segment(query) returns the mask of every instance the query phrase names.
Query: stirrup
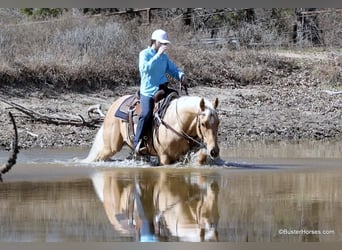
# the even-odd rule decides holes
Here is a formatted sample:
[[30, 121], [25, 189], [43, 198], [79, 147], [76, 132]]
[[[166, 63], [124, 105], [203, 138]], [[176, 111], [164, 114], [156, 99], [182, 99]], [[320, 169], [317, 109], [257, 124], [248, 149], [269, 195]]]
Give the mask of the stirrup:
[[144, 155], [146, 155], [148, 152], [146, 147], [144, 146], [139, 149], [139, 154]]
[[135, 155], [145, 155], [149, 152], [147, 152], [147, 148], [144, 144], [142, 147], [143, 140], [141, 139], [140, 139], [137, 145], [134, 150]]

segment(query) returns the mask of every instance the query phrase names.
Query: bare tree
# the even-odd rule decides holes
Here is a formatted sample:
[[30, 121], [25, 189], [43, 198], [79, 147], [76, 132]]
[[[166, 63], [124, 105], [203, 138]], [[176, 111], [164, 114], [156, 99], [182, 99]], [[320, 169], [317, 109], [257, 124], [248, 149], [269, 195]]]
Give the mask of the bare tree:
[[4, 174], [8, 172], [16, 163], [17, 156], [19, 152], [18, 139], [18, 134], [17, 129], [14, 118], [11, 112], [9, 112], [9, 115], [11, 119], [12, 125], [13, 123], [14, 133], [14, 137], [12, 143], [12, 152], [6, 164], [3, 164], [0, 169], [0, 182], [2, 182], [2, 174]]

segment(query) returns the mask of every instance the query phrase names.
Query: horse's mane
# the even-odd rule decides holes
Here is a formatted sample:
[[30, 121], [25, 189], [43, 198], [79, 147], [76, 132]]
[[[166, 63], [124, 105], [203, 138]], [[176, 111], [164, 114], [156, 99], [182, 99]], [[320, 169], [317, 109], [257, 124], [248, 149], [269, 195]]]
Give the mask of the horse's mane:
[[190, 109], [190, 108], [193, 109], [198, 110], [199, 105], [202, 98], [204, 99], [205, 103], [205, 107], [212, 111], [214, 111], [213, 103], [206, 98], [205, 97], [195, 96], [182, 96], [178, 98], [172, 101], [174, 102], [178, 102], [178, 105], [184, 105]]

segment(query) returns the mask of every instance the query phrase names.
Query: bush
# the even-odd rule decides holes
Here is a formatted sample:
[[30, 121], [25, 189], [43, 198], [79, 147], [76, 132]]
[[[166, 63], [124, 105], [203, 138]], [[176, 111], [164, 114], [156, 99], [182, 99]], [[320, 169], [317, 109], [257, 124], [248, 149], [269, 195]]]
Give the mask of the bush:
[[[280, 75], [285, 75], [292, 72], [296, 65], [292, 62], [268, 53], [260, 53], [261, 48], [269, 43], [281, 45], [288, 42], [288, 37], [279, 31], [279, 27], [287, 27], [283, 17], [283, 21], [279, 23], [267, 23], [266, 21], [238, 22], [242, 18], [240, 14], [235, 16], [215, 18], [216, 26], [221, 19], [228, 23], [235, 19], [234, 26], [219, 27], [216, 36], [226, 37], [236, 33], [241, 41], [241, 50], [233, 50], [226, 44], [210, 46], [200, 43], [201, 39], [212, 35], [210, 29], [205, 27], [195, 30], [184, 24], [182, 19], [171, 19], [172, 13], [170, 10], [167, 19], [162, 19], [159, 9], [158, 19], [154, 19], [149, 25], [141, 25], [141, 18], [123, 21], [119, 16], [89, 17], [79, 14], [75, 16], [63, 10], [63, 15], [56, 19], [46, 22], [29, 23], [22, 21], [16, 25], [3, 25], [0, 35], [0, 79], [3, 84], [29, 84], [40, 87], [47, 85], [60, 89], [114, 88], [119, 85], [137, 85], [139, 80], [138, 63], [138, 57], [139, 51], [148, 45], [152, 31], [157, 28], [163, 28], [167, 30], [173, 43], [169, 52], [171, 57], [189, 76], [191, 85], [207, 84], [211, 86], [257, 84], [271, 84], [272, 71]], [[340, 81], [341, 76], [338, 72], [338, 65], [334, 71], [329, 73], [328, 81]], [[254, 43], [259, 44], [251, 48], [245, 48]], [[317, 69], [312, 71], [319, 73]]]
[[22, 13], [36, 20], [48, 19], [49, 18], [54, 17], [58, 17], [62, 15], [65, 10], [61, 8], [23, 8], [22, 10], [21, 8]]

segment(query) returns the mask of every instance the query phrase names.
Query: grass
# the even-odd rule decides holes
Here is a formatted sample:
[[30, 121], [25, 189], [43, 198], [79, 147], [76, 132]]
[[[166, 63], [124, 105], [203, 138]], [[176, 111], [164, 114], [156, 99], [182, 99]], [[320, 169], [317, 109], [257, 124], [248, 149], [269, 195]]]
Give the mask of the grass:
[[[3, 27], [0, 36], [0, 80], [3, 85], [10, 85], [17, 86], [28, 85], [37, 87], [48, 86], [58, 89], [83, 90], [99, 88], [113, 88], [124, 85], [138, 85], [139, 81], [138, 62], [138, 53], [149, 44], [149, 36], [155, 28], [163, 27], [168, 31], [173, 44], [169, 52], [171, 59], [189, 75], [190, 85], [229, 86], [234, 86], [250, 84], [273, 84], [272, 75], [285, 76], [302, 69], [312, 72], [312, 77], [318, 77], [322, 82], [333, 86], [341, 84], [341, 57], [327, 63], [300, 64], [294, 59], [277, 56], [274, 49], [268, 49], [266, 53], [258, 48], [243, 48], [235, 50], [225, 46], [215, 47], [196, 46], [188, 45], [187, 41], [207, 36], [208, 32], [201, 30], [196, 33], [191, 32], [178, 21], [171, 22], [161, 21], [147, 25], [138, 25], [134, 20], [122, 22], [108, 18], [93, 18], [81, 17], [77, 18], [67, 15], [49, 22], [27, 23], [23, 22], [19, 25], [9, 25]], [[255, 30], [260, 31], [261, 26], [253, 27], [249, 25], [245, 30], [239, 30], [240, 34], [253, 35]], [[270, 30], [260, 39], [268, 42], [276, 39], [274, 31]]]

